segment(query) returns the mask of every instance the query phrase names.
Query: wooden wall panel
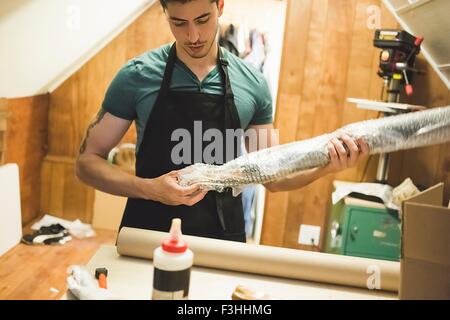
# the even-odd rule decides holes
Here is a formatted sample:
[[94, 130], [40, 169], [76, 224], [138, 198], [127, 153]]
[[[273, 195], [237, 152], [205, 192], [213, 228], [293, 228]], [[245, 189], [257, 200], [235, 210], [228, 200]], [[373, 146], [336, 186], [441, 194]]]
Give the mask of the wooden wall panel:
[[5, 148], [4, 163], [17, 163], [19, 167], [22, 220], [23, 225], [28, 223], [40, 215], [40, 208], [39, 197], [41, 184], [40, 181], [40, 171], [42, 160], [46, 152], [47, 146], [47, 136], [49, 99], [48, 95], [42, 95], [28, 98], [7, 99], [2, 108], [8, 112], [7, 127], [5, 138]]
[[75, 160], [70, 157], [63, 157], [47, 156], [42, 166], [42, 179], [41, 208], [42, 212], [69, 220], [79, 219], [83, 221], [91, 221], [93, 210], [92, 204], [94, 200], [94, 190], [91, 188], [87, 188], [81, 183], [77, 179], [75, 175]]
[[7, 120], [8, 115], [9, 117], [9, 112], [6, 108], [7, 104], [7, 100], [5, 99], [0, 99], [0, 165], [4, 164], [4, 158], [6, 150], [6, 140]]
[[[313, 9], [310, 32], [310, 40], [307, 49], [310, 53], [308, 62], [310, 71], [305, 71], [305, 80], [302, 91], [303, 98], [300, 108], [312, 113], [313, 117], [305, 121], [299, 118], [300, 125], [297, 129], [297, 140], [320, 135], [333, 130], [340, 121], [342, 116], [345, 90], [347, 79], [347, 71], [352, 41], [352, 29], [354, 17], [354, 1], [315, 1]], [[290, 247], [297, 247], [299, 224], [322, 225], [324, 217], [320, 210], [327, 205], [329, 199], [326, 195], [332, 190], [328, 179], [320, 179], [305, 188], [291, 192], [289, 199], [287, 226], [297, 226], [297, 228], [286, 228], [283, 246]], [[317, 29], [313, 23], [316, 19], [319, 23]], [[298, 247], [304, 249], [302, 245]]]
[[[398, 152], [394, 154], [393, 159], [395, 167], [390, 170], [390, 184], [397, 185], [402, 182], [405, 178], [410, 177], [418, 185], [422, 188], [426, 188], [431, 186], [438, 182], [446, 182], [445, 191], [445, 201], [447, 204], [450, 198], [449, 182], [448, 178], [450, 170], [450, 152], [450, 144], [447, 144]], [[417, 76], [414, 80], [415, 88], [415, 95], [411, 98], [405, 98], [408, 102], [427, 106], [428, 107], [436, 107], [450, 105], [450, 92], [430, 65], [429, 65], [421, 55], [418, 64], [418, 68], [425, 71], [426, 75]]]
[[[160, 4], [156, 3], [121, 33], [103, 49], [50, 95], [49, 126], [49, 152], [42, 169], [42, 210], [67, 219], [79, 218], [86, 222], [91, 222], [92, 218], [93, 199], [93, 189], [76, 180], [74, 173], [74, 163], [86, 129], [100, 108], [106, 91], [110, 83], [123, 64], [132, 58], [152, 49], [160, 46], [173, 40]], [[136, 142], [136, 134], [134, 124], [121, 142]]]
[[[379, 59], [379, 50], [373, 47], [374, 30], [368, 28], [369, 6], [377, 6], [381, 15], [381, 28], [399, 28], [398, 24], [385, 6], [378, 0], [354, 0], [348, 1], [326, 0], [303, 1], [289, 0], [286, 30], [295, 31], [295, 37], [288, 31], [285, 36], [278, 105], [275, 126], [280, 129], [280, 139], [282, 143], [308, 138], [334, 130], [349, 123], [377, 117], [377, 112], [359, 110], [353, 105], [346, 102], [347, 97], [374, 99], [380, 99], [382, 80], [376, 75]], [[359, 163], [357, 167], [321, 179], [302, 189], [285, 193], [267, 195], [261, 243], [267, 245], [282, 246], [301, 249], [313, 250], [312, 246], [302, 246], [297, 243], [299, 230], [301, 223], [322, 226], [321, 245], [324, 241], [325, 228], [331, 200], [332, 181], [336, 179], [350, 181], [374, 181], [378, 157], [374, 156]], [[450, 185], [449, 184], [450, 150], [449, 145], [399, 152], [393, 155], [390, 184], [396, 186], [410, 175], [417, 184], [429, 186], [439, 181], [446, 181], [446, 198], [448, 202]], [[427, 76], [416, 79], [417, 92], [410, 102], [430, 106], [450, 104], [449, 91], [433, 72], [428, 64], [422, 59], [421, 64], [428, 72]]]
[[[280, 143], [285, 143], [289, 141], [295, 140], [297, 130], [298, 122], [291, 120], [299, 117], [299, 107], [302, 97], [298, 90], [303, 84], [303, 72], [307, 53], [308, 35], [313, 3], [318, 1], [308, 0], [300, 0], [298, 1], [289, 1], [287, 10], [288, 14], [286, 21], [283, 56], [281, 66], [278, 101], [277, 123], [280, 130]], [[283, 242], [283, 237], [286, 226], [286, 215], [288, 204], [288, 193], [272, 194], [266, 198], [264, 221], [261, 237], [261, 242], [281, 246]], [[288, 59], [286, 56], [288, 52], [290, 56], [295, 56], [299, 59]], [[296, 28], [290, 28], [290, 26], [297, 23]], [[312, 118], [313, 114], [308, 115]]]
[[[320, 82], [316, 90], [320, 92], [320, 97], [316, 102], [316, 108], [313, 131], [309, 131], [313, 137], [332, 131], [341, 124], [345, 106], [345, 90], [348, 76], [347, 70], [349, 67], [349, 58], [352, 52], [352, 32], [355, 16], [355, 1], [329, 1], [328, 6], [327, 27], [325, 31], [325, 37], [324, 58], [322, 62], [322, 68], [319, 76]], [[323, 225], [324, 221], [324, 216], [321, 212], [321, 208], [327, 207], [330, 198], [325, 196], [331, 192], [331, 185], [329, 179], [320, 179], [303, 190], [297, 191], [305, 193], [303, 205], [297, 209], [299, 214], [290, 215], [294, 216], [304, 215], [303, 219], [296, 221], [298, 226], [302, 223], [313, 225]], [[285, 245], [292, 247], [296, 245], [298, 237], [298, 227], [292, 235], [285, 237]], [[311, 197], [306, 196], [307, 193], [315, 195]], [[299, 127], [299, 132], [303, 129]], [[306, 104], [304, 107], [309, 108]]]

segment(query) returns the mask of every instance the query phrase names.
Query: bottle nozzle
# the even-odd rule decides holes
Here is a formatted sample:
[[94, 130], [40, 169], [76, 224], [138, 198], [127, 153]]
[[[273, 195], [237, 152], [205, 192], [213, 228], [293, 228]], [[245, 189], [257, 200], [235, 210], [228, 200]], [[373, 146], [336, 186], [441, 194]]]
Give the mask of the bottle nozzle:
[[179, 241], [182, 235], [181, 228], [181, 219], [177, 218], [176, 218], [172, 220], [172, 222], [170, 230], [171, 240], [174, 241]]
[[186, 251], [187, 247], [187, 246], [186, 242], [181, 239], [182, 235], [181, 228], [181, 219], [175, 218], [177, 219], [173, 219], [169, 233], [170, 233], [170, 238], [165, 240], [162, 242], [162, 246], [163, 250], [168, 252], [175, 253], [182, 253]]

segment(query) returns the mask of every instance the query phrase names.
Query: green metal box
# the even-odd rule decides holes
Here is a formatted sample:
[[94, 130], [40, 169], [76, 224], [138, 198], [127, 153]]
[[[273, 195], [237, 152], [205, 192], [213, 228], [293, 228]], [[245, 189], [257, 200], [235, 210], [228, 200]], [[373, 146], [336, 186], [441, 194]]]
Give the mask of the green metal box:
[[345, 199], [333, 206], [330, 215], [326, 236], [325, 252], [330, 253], [386, 260], [399, 261], [400, 255], [401, 229], [397, 211], [391, 210], [384, 208], [368, 207], [360, 205], [349, 204]]

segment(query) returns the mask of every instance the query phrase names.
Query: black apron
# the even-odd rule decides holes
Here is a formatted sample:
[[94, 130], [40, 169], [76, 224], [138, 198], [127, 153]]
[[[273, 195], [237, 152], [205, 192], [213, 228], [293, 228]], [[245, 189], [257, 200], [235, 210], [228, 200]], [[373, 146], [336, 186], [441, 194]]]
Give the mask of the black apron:
[[[191, 158], [194, 159], [194, 137], [194, 125], [195, 121], [202, 121], [202, 134], [209, 129], [217, 129], [221, 131], [224, 142], [223, 155], [226, 154], [225, 129], [242, 129], [235, 104], [228, 73], [228, 63], [224, 58], [219, 47], [218, 64], [225, 90], [225, 95], [217, 95], [198, 92], [183, 92], [170, 90], [171, 79], [176, 58], [176, 48], [174, 43], [170, 51], [160, 91], [154, 107], [148, 119], [141, 144], [136, 159], [136, 175], [143, 178], [155, 178], [174, 170], [180, 170], [189, 164], [176, 165], [172, 162], [171, 155], [173, 147], [181, 142], [171, 140], [173, 131], [177, 129], [184, 129], [190, 132], [191, 139]], [[233, 197], [230, 189], [225, 192], [219, 193], [210, 191], [203, 200], [192, 206], [171, 206], [148, 200], [128, 198], [125, 210], [120, 227], [129, 227], [168, 232], [173, 218], [180, 218], [182, 222], [182, 234], [235, 241], [245, 242], [244, 216], [241, 196]], [[239, 138], [234, 139], [235, 156], [240, 144]], [[211, 142], [202, 142], [203, 150]]]

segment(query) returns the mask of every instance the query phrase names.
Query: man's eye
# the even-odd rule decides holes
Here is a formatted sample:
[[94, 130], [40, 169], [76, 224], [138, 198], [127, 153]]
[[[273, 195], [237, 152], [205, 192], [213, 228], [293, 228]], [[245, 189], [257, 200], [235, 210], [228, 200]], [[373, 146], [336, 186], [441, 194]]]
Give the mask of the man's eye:
[[174, 22], [174, 25], [177, 27], [181, 27], [185, 25], [185, 23], [183, 22]]
[[206, 24], [209, 20], [209, 18], [207, 18], [205, 19], [198, 20], [196, 21], [200, 24]]

